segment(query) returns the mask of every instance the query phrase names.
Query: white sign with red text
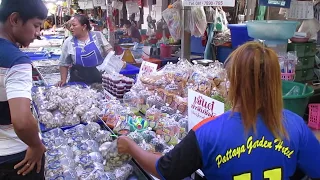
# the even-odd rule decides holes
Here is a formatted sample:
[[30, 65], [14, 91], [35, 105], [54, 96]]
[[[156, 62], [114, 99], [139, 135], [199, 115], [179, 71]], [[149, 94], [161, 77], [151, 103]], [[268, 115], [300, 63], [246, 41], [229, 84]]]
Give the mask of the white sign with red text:
[[235, 0], [183, 0], [182, 2], [184, 7], [185, 6], [219, 6], [230, 7], [234, 7], [235, 5]]
[[138, 77], [139, 79], [142, 76], [150, 75], [152, 73], [156, 72], [157, 70], [158, 65], [157, 64], [145, 61], [143, 61], [141, 65]]
[[221, 102], [213, 99], [209, 97], [195, 91], [191, 89], [188, 89], [188, 129], [190, 130], [196, 125], [203, 120], [209, 117], [219, 116], [220, 115], [224, 113], [224, 103]]

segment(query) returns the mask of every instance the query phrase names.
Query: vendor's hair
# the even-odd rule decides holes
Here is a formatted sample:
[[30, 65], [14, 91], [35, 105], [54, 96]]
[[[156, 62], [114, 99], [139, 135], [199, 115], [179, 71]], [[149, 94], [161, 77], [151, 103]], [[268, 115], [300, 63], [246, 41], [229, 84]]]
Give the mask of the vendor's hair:
[[83, 15], [76, 14], [75, 16], [74, 14], [74, 18], [75, 18], [79, 21], [81, 25], [86, 25], [87, 28], [86, 28], [89, 32], [92, 28], [90, 24], [90, 22], [88, 18], [89, 17], [87, 17]]
[[127, 20], [124, 20], [123, 24], [126, 25], [130, 25], [131, 26], [132, 25], [131, 21]]
[[233, 106], [233, 111], [238, 108], [241, 114], [242, 119], [246, 132], [253, 130], [256, 134], [256, 124], [259, 114], [268, 128], [276, 138], [288, 137], [287, 132], [283, 124], [283, 117], [282, 113], [283, 109], [282, 86], [280, 67], [277, 54], [271, 49], [266, 47], [260, 43], [254, 42], [249, 42], [239, 47], [233, 52], [232, 52], [228, 58], [228, 62], [226, 66], [230, 83], [229, 94], [229, 99]]
[[19, 13], [21, 19], [26, 23], [29, 19], [38, 18], [42, 20], [46, 19], [48, 12], [48, 11], [45, 5], [42, 1], [43, 0], [2, 0], [0, 7], [0, 22], [4, 23], [12, 13], [16, 12]]
[[84, 10], [83, 9], [79, 9], [75, 12], [79, 13], [84, 14]]

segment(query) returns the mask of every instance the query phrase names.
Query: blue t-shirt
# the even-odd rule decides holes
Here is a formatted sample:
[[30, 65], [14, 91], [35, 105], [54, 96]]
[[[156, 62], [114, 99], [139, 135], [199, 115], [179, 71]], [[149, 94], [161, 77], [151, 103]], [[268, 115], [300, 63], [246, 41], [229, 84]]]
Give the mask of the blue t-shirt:
[[320, 146], [319, 142], [300, 116], [284, 109], [283, 114], [284, 119], [283, 123], [289, 135], [289, 140], [283, 140], [275, 138], [265, 125], [261, 117], [258, 117], [256, 128], [257, 128], [257, 134], [250, 132], [246, 135], [242, 121], [241, 114], [236, 112], [232, 113], [228, 112], [216, 118], [212, 118], [205, 120], [194, 127], [184, 139], [170, 152], [159, 159], [156, 166], [159, 174], [165, 179], [182, 179], [188, 176], [198, 169], [202, 170], [208, 180], [260, 180], [264, 179], [275, 180], [287, 180], [294, 175], [297, 168], [301, 169], [307, 175], [312, 178], [320, 178]]

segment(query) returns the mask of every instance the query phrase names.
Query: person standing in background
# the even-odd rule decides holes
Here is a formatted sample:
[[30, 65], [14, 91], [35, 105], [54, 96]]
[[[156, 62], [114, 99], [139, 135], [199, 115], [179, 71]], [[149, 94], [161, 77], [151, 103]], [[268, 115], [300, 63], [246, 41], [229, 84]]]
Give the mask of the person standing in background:
[[124, 27], [125, 27], [127, 31], [127, 35], [132, 38], [132, 41], [135, 42], [139, 43], [143, 40], [142, 39], [141, 35], [138, 29], [134, 26], [132, 24], [129, 20], [124, 20]]
[[43, 26], [45, 30], [48, 29], [52, 28], [53, 27], [51, 18], [48, 17], [45, 21], [43, 25]]
[[40, 27], [47, 16], [48, 11], [42, 0], [2, 0], [0, 7], [0, 83], [0, 152], [0, 180], [44, 180], [44, 153], [46, 150], [39, 137], [39, 131], [37, 122], [32, 114], [30, 107], [32, 82], [32, 70], [31, 61], [27, 55], [21, 51], [16, 44], [18, 43], [26, 48], [36, 37], [40, 35]]

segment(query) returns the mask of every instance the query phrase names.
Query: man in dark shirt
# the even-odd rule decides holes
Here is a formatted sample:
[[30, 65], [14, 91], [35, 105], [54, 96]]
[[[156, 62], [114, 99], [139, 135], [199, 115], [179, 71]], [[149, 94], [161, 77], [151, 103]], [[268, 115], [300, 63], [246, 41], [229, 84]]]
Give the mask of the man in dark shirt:
[[134, 42], [140, 43], [142, 40], [141, 35], [138, 29], [134, 26], [132, 24], [129, 20], [124, 20], [124, 27], [128, 30], [128, 34], [132, 39], [133, 43]]

